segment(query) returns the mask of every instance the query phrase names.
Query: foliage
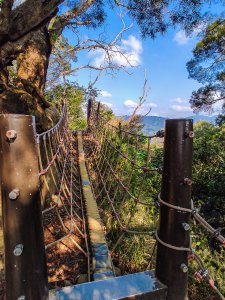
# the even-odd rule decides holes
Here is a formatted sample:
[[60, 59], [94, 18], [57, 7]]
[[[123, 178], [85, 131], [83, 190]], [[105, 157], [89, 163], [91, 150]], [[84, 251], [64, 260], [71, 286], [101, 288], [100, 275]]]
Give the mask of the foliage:
[[[203, 121], [196, 124], [195, 129], [194, 157], [193, 168], [193, 179], [194, 183], [193, 188], [193, 199], [198, 206], [201, 206], [201, 212], [208, 221], [215, 227], [224, 227], [224, 211], [225, 207], [224, 200], [224, 195], [225, 189], [223, 183], [225, 179], [225, 150], [224, 146], [225, 130], [225, 124], [221, 126], [215, 126], [209, 123]], [[225, 228], [223, 228], [223, 232], [225, 235]]]
[[[222, 234], [224, 235], [225, 231], [224, 222], [224, 210], [225, 212], [224, 195], [225, 191], [224, 184], [225, 164], [224, 166], [225, 156], [224, 141], [225, 125], [215, 126], [202, 120], [195, 125], [194, 153], [193, 164], [193, 194], [192, 196], [195, 206], [201, 208], [200, 213], [215, 229], [220, 228]], [[215, 283], [223, 293], [225, 292], [223, 283], [224, 283], [225, 270], [224, 265], [224, 251], [222, 246], [209, 234], [197, 224], [193, 226], [192, 239], [193, 247], [204, 262], [206, 268], [213, 279], [215, 279]], [[195, 264], [191, 264], [190, 276], [191, 288], [191, 299], [218, 299], [218, 297], [207, 284], [201, 281], [199, 282], [193, 279], [194, 273], [195, 271], [199, 271], [199, 267]]]
[[219, 101], [224, 101], [225, 97], [225, 73], [224, 69], [225, 51], [224, 53], [225, 43], [224, 39], [225, 33], [225, 20], [219, 18], [208, 26], [203, 37], [197, 44], [193, 52], [193, 57], [187, 64], [187, 68], [189, 73], [189, 77], [194, 79], [203, 84], [204, 86], [193, 92], [190, 101], [192, 107], [197, 112], [201, 110], [208, 111], [213, 111], [213, 104]]
[[58, 38], [56, 36], [56, 40], [52, 41], [52, 43], [54, 46], [52, 52], [49, 66], [48, 71], [48, 79], [47, 83], [49, 87], [53, 87], [55, 84], [59, 84], [61, 78], [65, 79], [65, 76], [71, 72], [72, 68], [72, 63], [76, 63], [77, 61], [76, 51], [74, 47], [69, 43], [67, 38], [65, 38], [62, 34], [62, 36]]
[[[122, 122], [122, 126], [110, 125], [103, 130], [105, 139], [100, 134], [99, 139], [102, 143], [100, 153], [94, 158], [94, 162], [100, 167], [102, 173], [105, 177], [105, 186], [110, 185], [109, 193], [106, 192], [101, 184], [94, 185], [95, 193], [100, 200], [99, 204], [101, 215], [106, 228], [107, 238], [112, 255], [114, 263], [120, 270], [123, 274], [137, 271], [149, 268], [150, 261], [152, 264], [151, 254], [154, 248], [155, 240], [149, 233], [155, 230], [158, 217], [158, 207], [156, 204], [157, 197], [160, 187], [160, 175], [156, 170], [161, 167], [162, 161], [162, 149], [160, 145], [151, 144], [151, 158], [148, 162], [148, 138], [140, 134], [138, 138], [133, 134], [128, 136], [125, 131]], [[125, 192], [110, 171], [106, 160], [101, 157], [106, 157], [110, 159], [111, 167], [123, 183], [126, 188], [131, 194]], [[121, 227], [121, 223], [131, 230], [143, 233], [125, 233], [123, 236], [123, 230]], [[147, 166], [151, 171], [146, 172], [139, 168], [137, 166]], [[113, 200], [114, 209], [110, 204], [108, 196]], [[135, 203], [133, 196], [139, 200], [140, 204]], [[128, 161], [119, 152], [124, 153], [129, 159]], [[118, 213], [120, 221], [115, 217], [115, 211]], [[110, 147], [108, 143], [113, 144], [115, 147]], [[96, 181], [96, 173], [92, 178]], [[136, 166], [133, 165], [131, 161], [135, 162]], [[115, 152], [115, 148], [119, 150]], [[115, 244], [117, 248], [114, 250]]]
[[83, 113], [82, 108], [84, 104], [83, 101], [83, 97], [84, 93], [82, 88], [77, 85], [76, 83], [71, 83], [71, 82], [64, 85], [60, 84], [51, 89], [47, 91], [46, 92], [46, 98], [49, 102], [54, 104], [60, 109], [65, 98], [67, 105], [68, 109], [69, 121], [69, 128], [73, 130], [81, 130], [86, 128], [86, 120]]
[[[201, 1], [183, 0], [185, 1], [168, 1], [164, 0], [156, 1], [141, 1], [129, 0], [127, 7], [129, 7], [129, 14], [134, 17], [141, 28], [143, 36], [149, 36], [154, 38], [158, 32], [163, 34], [167, 30], [168, 26], [173, 25], [180, 24], [185, 30], [189, 32], [195, 28], [199, 23], [202, 18], [201, 5]], [[167, 11], [167, 13], [163, 12]]]
[[[65, 76], [78, 71], [80, 67], [71, 68], [73, 62], [77, 61], [77, 52], [84, 50], [99, 49], [108, 53], [115, 52], [116, 46], [112, 50], [108, 51], [110, 43], [113, 47], [115, 42], [105, 43], [107, 36], [103, 40], [100, 35], [96, 40], [92, 39], [83, 40], [80, 36], [79, 29], [81, 25], [96, 28], [106, 21], [108, 6], [113, 9], [120, 6], [126, 9], [131, 18], [135, 20], [140, 27], [143, 37], [149, 36], [153, 39], [159, 33], [163, 34], [171, 25], [179, 24], [188, 32], [193, 31], [205, 18], [201, 11], [201, 2], [197, 1], [173, 1], [169, 2], [164, 0], [154, 2], [145, 0], [139, 1], [130, 0], [121, 2], [113, 0], [108, 3], [102, 0], [96, 0], [76, 19], [76, 11], [77, 1], [63, 1], [64, 8], [69, 12], [65, 15], [59, 15], [52, 19], [49, 26], [50, 38], [53, 46], [50, 67], [54, 70], [49, 72], [51, 79], [56, 79], [63, 75]], [[67, 26], [74, 32], [73, 46], [69, 44], [67, 39], [62, 34], [62, 29], [58, 30], [60, 26]], [[123, 68], [122, 66], [113, 66], [113, 53], [109, 59], [104, 60], [110, 65], [110, 70], [114, 69]], [[87, 64], [86, 66], [81, 66], [81, 68], [88, 68], [95, 70], [107, 68], [101, 66], [97, 68], [95, 66]], [[169, 11], [169, 15], [164, 13], [165, 9]], [[66, 23], [65, 18], [69, 18]], [[120, 54], [125, 57], [127, 55]]]
[[[97, 71], [107, 70], [111, 72], [121, 69], [125, 69], [125, 66], [116, 64], [113, 58], [116, 52], [122, 57], [126, 58], [128, 63], [124, 65], [132, 66], [129, 55], [116, 45], [121, 38], [123, 32], [128, 31], [122, 19], [123, 27], [115, 40], [109, 42], [107, 35], [100, 34], [97, 38], [90, 38], [84, 39], [80, 34], [80, 25], [96, 28], [106, 21], [108, 9], [110, 5], [110, 10], [120, 6], [124, 8], [133, 20], [134, 19], [140, 27], [143, 37], [149, 37], [154, 38], [159, 33], [163, 34], [169, 27], [178, 24], [182, 26], [187, 32], [193, 31], [205, 18], [201, 11], [202, 3], [198, 1], [186, 0], [169, 1], [161, 0], [156, 2], [143, 0], [139, 1], [128, 0], [124, 1], [111, 0], [111, 1], [96, 0], [91, 2], [87, 9], [83, 11], [83, 13], [76, 17], [76, 10], [80, 10], [77, 1], [62, 1], [64, 7], [65, 13], [57, 16], [51, 20], [50, 25], [48, 29], [50, 33], [50, 39], [53, 47], [49, 66], [48, 81], [51, 84], [58, 81], [63, 77], [76, 74], [79, 70], [88, 68]], [[93, 65], [90, 61], [82, 65], [77, 64], [77, 54], [81, 51], [93, 51], [98, 50], [105, 53], [104, 65], [98, 66]], [[74, 38], [69, 41], [62, 35], [62, 27], [66, 25], [73, 35]], [[138, 124], [140, 117], [136, 115], [130, 119], [131, 127]], [[164, 12], [167, 10], [168, 14]]]
[[218, 115], [217, 119], [216, 120], [216, 124], [220, 126], [225, 123], [225, 108], [223, 105], [222, 114]]
[[[200, 23], [202, 19], [206, 17], [204, 13], [202, 13], [202, 1], [187, 0], [167, 1], [166, 0], [154, 1], [140, 0], [142, 1], [130, 0], [121, 1], [115, 0], [106, 1], [100, 0], [96, 0], [94, 1], [90, 1], [93, 5], [89, 5], [88, 9], [78, 16], [77, 21], [89, 27], [93, 27], [95, 28], [104, 22], [107, 16], [108, 6], [112, 9], [116, 7], [122, 7], [127, 10], [128, 14], [135, 20], [140, 27], [143, 36], [145, 37], [149, 36], [154, 38], [159, 33], [165, 33], [165, 32], [169, 26], [178, 24], [182, 26], [185, 30], [189, 32], [196, 28], [196, 26]], [[62, 1], [65, 7], [73, 12], [73, 14], [68, 14], [71, 22], [72, 17], [76, 17], [75, 10], [78, 6], [77, 1]], [[51, 30], [54, 31], [54, 25], [58, 25], [57, 21], [53, 23]], [[204, 2], [211, 3], [215, 1], [206, 1]], [[63, 18], [63, 23], [65, 22]]]
[[[224, 180], [225, 168], [224, 164], [225, 156], [224, 141], [225, 125], [218, 126], [203, 121], [196, 123], [195, 130], [193, 168], [193, 196], [194, 206], [201, 208], [200, 213], [215, 229], [220, 227], [223, 235], [225, 231], [224, 224], [224, 213], [225, 209], [224, 200]], [[139, 171], [134, 169], [129, 162], [125, 160], [112, 149], [105, 143], [102, 151], [110, 160], [114, 169], [126, 186], [129, 186], [129, 190], [141, 200], [150, 204], [148, 207], [142, 206], [135, 206], [133, 200], [128, 196], [124, 196], [124, 192], [117, 193], [113, 203], [120, 216], [124, 223], [130, 218], [130, 212], [134, 211], [130, 227], [140, 230], [144, 228], [152, 228], [153, 231], [157, 227], [158, 211], [155, 205], [160, 188], [161, 182], [161, 177], [159, 173], [150, 171], [144, 179]], [[119, 267], [122, 273], [127, 273], [141, 271], [149, 267], [154, 268], [155, 253], [153, 256], [153, 263], [149, 264], [154, 246], [154, 240], [151, 236], [132, 234], [134, 235], [125, 234], [121, 242], [117, 245], [116, 249], [113, 253], [114, 264]], [[192, 246], [203, 262], [210, 275], [215, 281], [216, 286], [225, 293], [223, 285], [225, 273], [224, 262], [224, 251], [219, 243], [198, 224], [194, 223], [192, 227]], [[122, 152], [127, 154], [130, 160], [134, 159], [139, 166], [145, 163], [148, 148], [144, 136], [140, 137], [137, 149], [135, 137], [129, 139], [129, 147], [127, 143], [126, 134], [119, 131], [112, 131], [107, 128], [106, 137]], [[189, 297], [193, 300], [217, 300], [218, 296], [205, 280], [197, 281], [194, 276], [196, 271], [200, 271], [199, 267], [193, 259], [189, 264]], [[101, 199], [101, 214], [106, 228], [110, 249], [114, 246], [121, 234], [121, 230], [106, 196], [103, 192]], [[147, 167], [153, 169], [162, 167], [163, 150], [161, 145], [152, 143], [150, 152], [152, 157]], [[112, 198], [116, 191], [118, 183], [113, 181], [113, 177], [109, 177], [111, 184], [110, 197]], [[108, 165], [103, 163], [102, 172], [104, 173]], [[102, 192], [102, 185], [98, 186], [97, 194]], [[97, 157], [97, 161], [102, 159]]]
[[[109, 41], [109, 37], [106, 32], [86, 38], [82, 34], [82, 26], [95, 28], [103, 24], [106, 20], [107, 14], [116, 13], [121, 8], [138, 24], [143, 36], [154, 38], [159, 33], [163, 34], [170, 26], [179, 25], [187, 32], [191, 32], [208, 17], [205, 13], [206, 3], [210, 5], [214, 0], [199, 1], [193, 0], [182, 0], [170, 1], [166, 0], [154, 1], [143, 0], [139, 1], [129, 0], [87, 0], [83, 1], [73, 0], [51, 0], [45, 1], [35, 0], [27, 1], [2, 1], [0, 6], [0, 45], [1, 49], [0, 62], [0, 87], [1, 99], [6, 99], [3, 103], [2, 110], [9, 113], [20, 112], [31, 114], [35, 114], [42, 129], [50, 127], [55, 121], [57, 113], [49, 109], [49, 104], [43, 97], [46, 84], [46, 77], [50, 56], [55, 45], [60, 48], [51, 56], [56, 58], [56, 71], [53, 75], [67, 75], [83, 68], [89, 68], [96, 71], [107, 70], [116, 70], [130, 66], [129, 62], [118, 65], [113, 58], [117, 50], [125, 60], [123, 47], [118, 47], [118, 42], [122, 39], [122, 34], [129, 29], [122, 18], [123, 12], [120, 13], [122, 24], [122, 30], [116, 34], [113, 41]], [[103, 66], [87, 65], [77, 67], [76, 62], [77, 51], [83, 50], [90, 51], [102, 50], [106, 54]], [[18, 65], [15, 76], [17, 86], [25, 92], [26, 96], [10, 84], [8, 69], [13, 63], [16, 60]], [[71, 46], [62, 36], [66, 29], [70, 37]], [[13, 105], [9, 102], [14, 98]], [[207, 13], [212, 16], [211, 12]]]

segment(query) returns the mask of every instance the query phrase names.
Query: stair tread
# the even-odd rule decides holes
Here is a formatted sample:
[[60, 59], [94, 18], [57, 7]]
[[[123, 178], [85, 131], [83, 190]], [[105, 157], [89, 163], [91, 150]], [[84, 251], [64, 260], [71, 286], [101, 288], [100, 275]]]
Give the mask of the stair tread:
[[118, 277], [111, 278], [104, 280], [95, 281], [68, 287], [63, 288], [58, 291], [52, 291], [52, 296], [51, 294], [50, 300], [96, 300], [131, 299], [145, 299], [146, 295], [147, 299], [154, 299], [161, 300], [166, 299], [167, 288], [161, 283], [157, 280], [155, 276], [154, 271], [147, 271]]

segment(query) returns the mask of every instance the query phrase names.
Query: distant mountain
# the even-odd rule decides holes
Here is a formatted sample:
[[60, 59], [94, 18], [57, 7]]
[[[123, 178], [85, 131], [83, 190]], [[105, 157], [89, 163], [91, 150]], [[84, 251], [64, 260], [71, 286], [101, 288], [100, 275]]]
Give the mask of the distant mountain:
[[[159, 130], [164, 129], [165, 124], [165, 120], [169, 118], [167, 118], [158, 116], [143, 116], [141, 121], [144, 125], [143, 132], [144, 133], [148, 135], [152, 135], [153, 134]], [[209, 117], [209, 116], [198, 115], [194, 115], [194, 116], [187, 117], [187, 119], [193, 119], [194, 123], [195, 123], [202, 120], [215, 124], [215, 121], [217, 116], [213, 116]], [[126, 120], [130, 117], [128, 116], [124, 116], [125, 120]]]
[[202, 120], [209, 122], [210, 123], [216, 124], [215, 123], [217, 116], [205, 116], [199, 115], [195, 115], [187, 118], [191, 118], [193, 119], [195, 123], [199, 121], [203, 121]]
[[150, 135], [151, 135], [158, 131], [159, 130], [164, 129], [165, 121], [168, 118], [157, 116], [145, 116], [143, 117], [142, 118], [141, 123], [144, 124], [143, 133]]

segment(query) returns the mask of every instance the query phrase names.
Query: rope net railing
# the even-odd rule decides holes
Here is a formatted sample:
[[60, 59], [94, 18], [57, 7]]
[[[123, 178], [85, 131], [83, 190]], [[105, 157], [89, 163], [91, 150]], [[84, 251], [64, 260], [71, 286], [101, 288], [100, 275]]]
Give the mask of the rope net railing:
[[[191, 209], [182, 208], [169, 204], [162, 199], [159, 192], [161, 183], [162, 149], [156, 146], [154, 138], [163, 138], [163, 133], [161, 130], [152, 136], [147, 136], [131, 132], [124, 130], [120, 124], [115, 125], [115, 121], [110, 121], [103, 109], [99, 109], [99, 105], [95, 102], [93, 102], [91, 111], [89, 113], [89, 127], [84, 136], [86, 160], [92, 187], [100, 212], [102, 218], [106, 228], [106, 236], [114, 263], [118, 267], [125, 273], [146, 269], [152, 269], [155, 265], [155, 254], [156, 244], [160, 243], [169, 248], [179, 251], [186, 251], [190, 260], [194, 259], [193, 268], [196, 268], [194, 275], [197, 280], [207, 282], [221, 299], [225, 299], [221, 291], [218, 289], [217, 284], [218, 280], [213, 280], [204, 263], [202, 258], [196, 252], [193, 248], [198, 242], [199, 238], [199, 234], [204, 235], [207, 231], [220, 245], [220, 253], [224, 253], [225, 239], [221, 234], [219, 229], [214, 229], [199, 213], [199, 209], [195, 208], [193, 202]], [[192, 226], [192, 231], [191, 236], [194, 240], [190, 242], [190, 247], [177, 247], [163, 242], [159, 237], [157, 233], [158, 221], [158, 208], [163, 205], [171, 209], [190, 214], [193, 218], [192, 225], [200, 225], [201, 229], [199, 231], [199, 226]], [[211, 257], [215, 257], [216, 253], [210, 252]], [[223, 266], [220, 258], [220, 266], [222, 271]], [[223, 287], [220, 278], [220, 287], [223, 291]]]
[[[89, 129], [88, 134], [84, 135], [87, 165], [89, 170], [89, 174], [97, 203], [106, 228], [106, 234], [112, 256], [123, 271], [128, 272], [131, 265], [134, 270], [150, 267], [152, 258], [154, 254], [143, 253], [143, 249], [150, 248], [155, 249], [155, 243], [154, 234], [158, 217], [152, 220], [151, 215], [156, 216], [155, 196], [160, 184], [160, 169], [161, 163], [150, 157], [151, 145], [152, 140], [155, 136], [150, 137], [132, 133], [110, 123], [102, 115], [97, 113], [97, 106], [92, 111], [89, 121]], [[160, 132], [156, 135], [161, 138], [164, 134]], [[159, 186], [154, 189], [154, 185]]]
[[64, 281], [69, 279], [69, 282], [76, 283], [80, 274], [87, 274], [87, 280], [90, 281], [90, 257], [86, 230], [85, 213], [82, 193], [80, 173], [78, 159], [77, 139], [75, 134], [68, 130], [67, 111], [66, 105], [64, 105], [61, 117], [59, 121], [54, 127], [47, 131], [37, 135], [37, 140], [39, 164], [39, 174], [41, 186], [41, 196], [43, 209], [42, 211], [46, 248], [48, 270], [49, 274], [49, 281], [54, 287], [62, 285]]

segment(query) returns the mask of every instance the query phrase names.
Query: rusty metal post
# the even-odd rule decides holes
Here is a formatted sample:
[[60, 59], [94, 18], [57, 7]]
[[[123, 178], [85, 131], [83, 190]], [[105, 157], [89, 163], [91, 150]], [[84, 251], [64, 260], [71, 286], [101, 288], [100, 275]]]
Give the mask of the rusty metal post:
[[[158, 237], [162, 242], [158, 241], [156, 268], [156, 275], [160, 281], [168, 287], [168, 300], [182, 300], [187, 299], [188, 277], [188, 251], [171, 249], [170, 245], [177, 247], [190, 248], [189, 223], [190, 213], [169, 207], [165, 204], [161, 203], [160, 212], [160, 224], [158, 233]], [[166, 121], [165, 132], [164, 155], [164, 160], [162, 181], [161, 194], [161, 199], [169, 204], [186, 208], [191, 208], [191, 187], [192, 165], [193, 139], [193, 120], [181, 119], [172, 119]], [[163, 245], [163, 242], [169, 245]]]
[[38, 162], [36, 150], [35, 131], [35, 120], [33, 116], [17, 115], [0, 115], [0, 171], [3, 218], [3, 224], [5, 251], [6, 300], [16, 300], [20, 299], [33, 300], [44, 300], [48, 298], [47, 276], [41, 210], [39, 193]]

